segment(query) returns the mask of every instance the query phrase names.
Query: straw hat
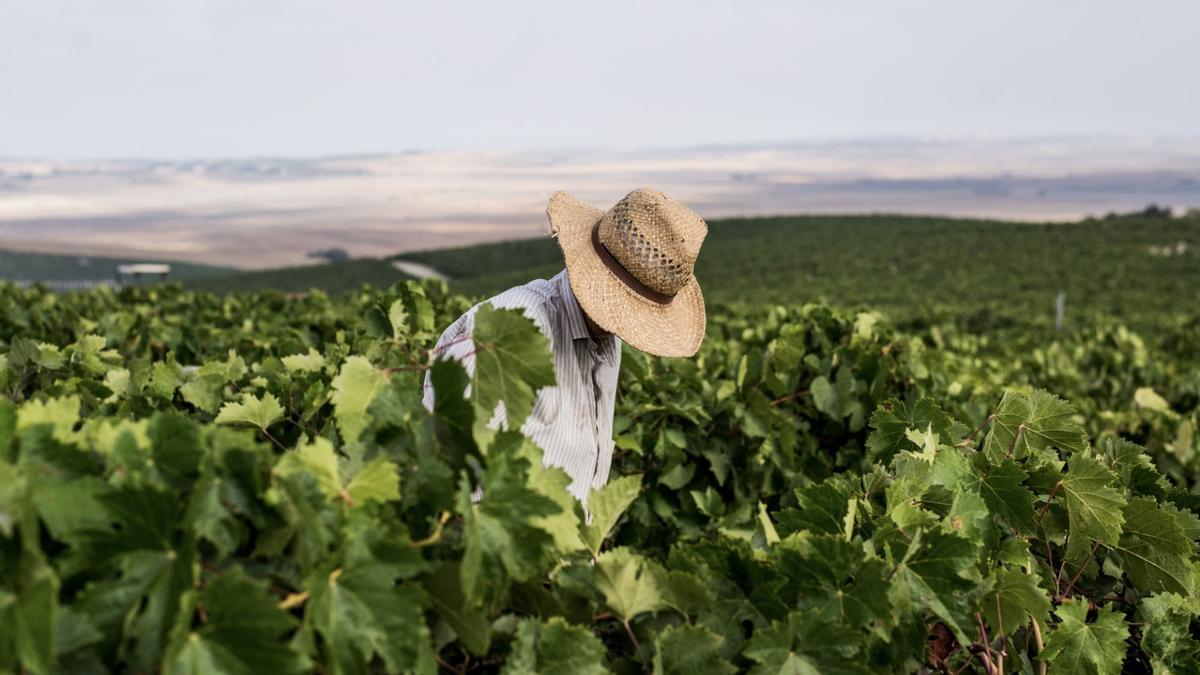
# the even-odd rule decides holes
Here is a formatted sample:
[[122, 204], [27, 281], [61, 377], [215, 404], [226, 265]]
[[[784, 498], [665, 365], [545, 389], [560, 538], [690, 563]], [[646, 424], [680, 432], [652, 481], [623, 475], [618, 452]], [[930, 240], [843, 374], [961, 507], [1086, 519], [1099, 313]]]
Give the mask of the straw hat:
[[705, 333], [706, 314], [702, 292], [692, 270], [708, 228], [703, 220], [686, 206], [661, 192], [642, 187], [630, 193], [607, 212], [589, 206], [560, 191], [553, 194], [546, 209], [552, 232], [563, 251], [569, 280], [581, 308], [598, 325], [639, 350], [659, 356], [691, 356], [696, 353]]

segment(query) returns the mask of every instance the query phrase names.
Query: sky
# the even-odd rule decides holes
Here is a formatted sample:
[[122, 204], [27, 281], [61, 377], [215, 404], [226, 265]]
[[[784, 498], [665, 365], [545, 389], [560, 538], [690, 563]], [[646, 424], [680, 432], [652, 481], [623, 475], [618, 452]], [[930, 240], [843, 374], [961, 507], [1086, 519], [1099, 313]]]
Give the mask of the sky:
[[1200, 4], [1194, 0], [853, 0], [826, 2], [772, 0], [552, 1], [252, 0], [0, 0], [0, 157], [57, 159], [300, 156], [430, 150], [628, 149], [883, 137], [972, 138], [1111, 136], [1157, 139], [1200, 136], [1200, 57], [1196, 43]]

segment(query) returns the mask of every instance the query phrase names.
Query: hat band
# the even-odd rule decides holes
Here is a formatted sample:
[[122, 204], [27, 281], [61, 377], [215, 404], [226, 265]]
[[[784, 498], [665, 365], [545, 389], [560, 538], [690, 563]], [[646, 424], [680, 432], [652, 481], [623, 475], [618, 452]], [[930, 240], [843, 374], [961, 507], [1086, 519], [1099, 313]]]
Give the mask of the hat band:
[[674, 295], [667, 295], [650, 288], [633, 276], [611, 253], [603, 244], [599, 237], [599, 220], [592, 229], [592, 244], [599, 258], [613, 274], [628, 287], [643, 297], [658, 304], [665, 305], [670, 304], [674, 298]]

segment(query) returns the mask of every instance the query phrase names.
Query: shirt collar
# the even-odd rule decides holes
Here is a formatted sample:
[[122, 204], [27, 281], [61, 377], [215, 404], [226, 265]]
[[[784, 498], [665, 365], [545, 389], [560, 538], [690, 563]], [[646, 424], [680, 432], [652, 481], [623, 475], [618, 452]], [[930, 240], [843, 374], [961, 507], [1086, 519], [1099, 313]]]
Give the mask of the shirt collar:
[[564, 314], [566, 321], [568, 334], [572, 340], [591, 339], [591, 335], [589, 331], [582, 311], [570, 286], [566, 271], [565, 270], [558, 275], [559, 290], [563, 305]]
[[616, 337], [612, 336], [596, 339], [592, 337], [587, 325], [584, 314], [571, 288], [567, 274], [565, 270], [558, 275], [559, 290], [562, 301], [568, 335], [576, 343], [582, 340], [594, 341], [596, 348], [596, 355], [603, 362], [610, 365], [613, 361], [616, 347]]

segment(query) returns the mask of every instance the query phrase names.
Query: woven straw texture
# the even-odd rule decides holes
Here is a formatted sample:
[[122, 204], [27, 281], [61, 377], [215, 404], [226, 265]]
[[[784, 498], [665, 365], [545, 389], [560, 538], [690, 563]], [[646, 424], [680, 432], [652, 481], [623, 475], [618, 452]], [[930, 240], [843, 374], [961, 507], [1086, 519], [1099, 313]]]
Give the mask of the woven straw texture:
[[[552, 231], [563, 251], [569, 280], [580, 306], [594, 322], [639, 350], [659, 356], [684, 357], [695, 355], [705, 335], [706, 315], [702, 292], [692, 270], [708, 229], [704, 221], [687, 207], [661, 192], [642, 187], [630, 193], [607, 213], [578, 201], [565, 192], [556, 192], [546, 208]], [[653, 291], [673, 297], [666, 305], [647, 297], [620, 279], [598, 255], [591, 240], [597, 223], [600, 243], [632, 277]]]

